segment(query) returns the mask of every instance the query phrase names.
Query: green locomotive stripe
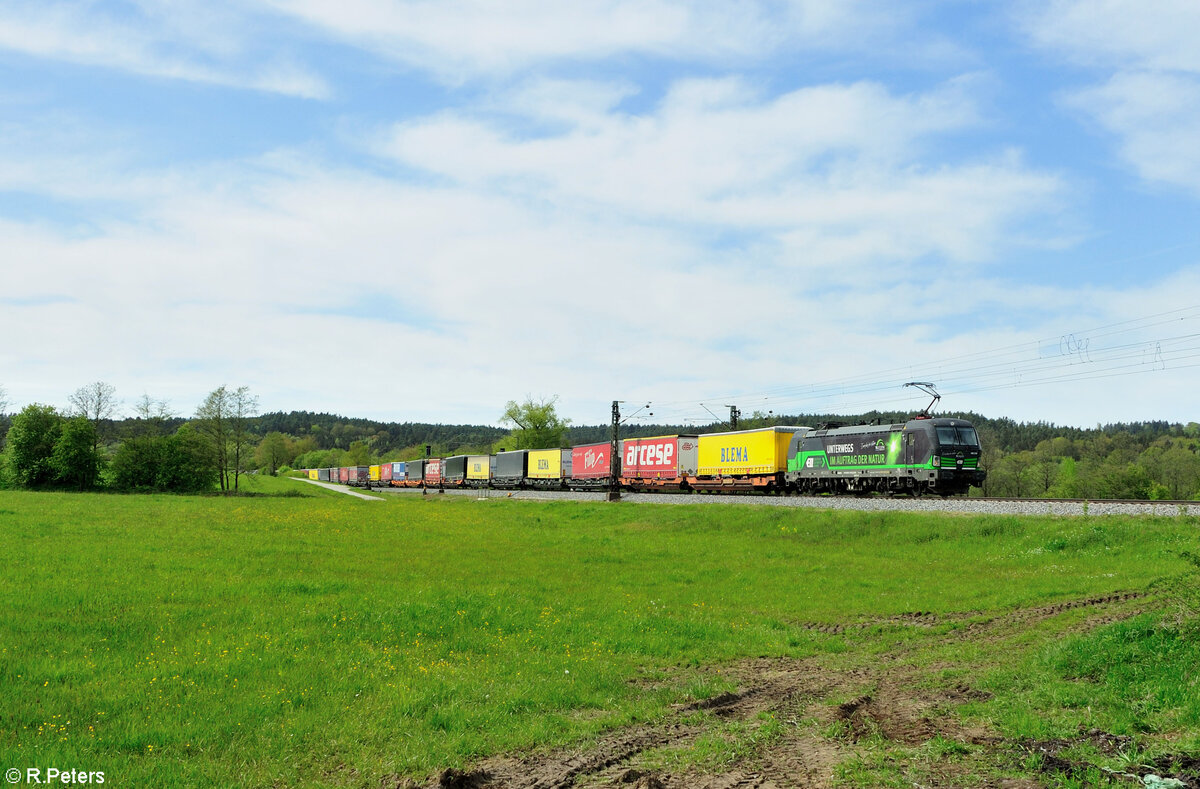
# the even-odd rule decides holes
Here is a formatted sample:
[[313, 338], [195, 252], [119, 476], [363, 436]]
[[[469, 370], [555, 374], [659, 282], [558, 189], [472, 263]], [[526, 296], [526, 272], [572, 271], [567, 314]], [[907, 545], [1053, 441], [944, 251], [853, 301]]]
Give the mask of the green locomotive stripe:
[[[824, 452], [810, 452], [799, 454], [788, 462], [788, 471], [801, 472], [807, 471], [816, 472], [871, 470], [876, 471], [897, 471], [913, 469], [934, 469], [932, 459], [922, 464], [884, 463], [830, 463], [828, 458]], [[848, 460], [860, 461], [867, 457], [885, 459], [883, 454], [878, 455], [863, 455], [839, 456]], [[813, 461], [811, 466], [807, 464], [810, 457]]]

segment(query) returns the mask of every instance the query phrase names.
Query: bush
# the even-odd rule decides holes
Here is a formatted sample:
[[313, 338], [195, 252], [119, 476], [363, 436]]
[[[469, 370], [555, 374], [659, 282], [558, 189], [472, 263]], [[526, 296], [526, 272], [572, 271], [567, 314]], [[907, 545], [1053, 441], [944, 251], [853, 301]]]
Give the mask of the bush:
[[96, 448], [97, 436], [94, 424], [85, 416], [80, 415], [62, 422], [60, 434], [56, 440], [50, 461], [56, 482], [83, 490], [94, 486], [99, 478], [100, 462]]
[[53, 406], [30, 404], [12, 418], [12, 424], [7, 434], [6, 461], [9, 477], [14, 484], [27, 487], [41, 487], [54, 482], [57, 476], [52, 460], [56, 441], [61, 433], [63, 418]]
[[114, 489], [124, 491], [193, 493], [210, 491], [216, 487], [218, 481], [216, 469], [212, 465], [205, 440], [185, 424], [175, 435], [165, 437], [147, 436], [128, 439], [121, 445], [112, 461], [111, 483]]

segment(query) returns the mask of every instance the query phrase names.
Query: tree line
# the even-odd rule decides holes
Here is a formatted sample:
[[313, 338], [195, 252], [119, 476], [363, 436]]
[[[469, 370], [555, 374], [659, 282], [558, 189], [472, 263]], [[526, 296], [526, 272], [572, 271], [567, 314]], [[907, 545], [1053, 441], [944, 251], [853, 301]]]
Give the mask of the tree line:
[[241, 475], [252, 468], [252, 460], [262, 442], [253, 430], [252, 419], [257, 414], [258, 400], [246, 386], [232, 388], [222, 385], [208, 394], [188, 420], [181, 420], [164, 400], [154, 400], [145, 394], [133, 407], [134, 416], [120, 421], [113, 419], [119, 406], [114, 387], [103, 381], [82, 387], [69, 396], [69, 407], [62, 411], [51, 405], [34, 403], [5, 418], [3, 451], [0, 457], [0, 485], [32, 488], [107, 489], [132, 492], [238, 492]]
[[[292, 468], [356, 466], [459, 454], [491, 454], [501, 450], [561, 447], [608, 441], [612, 432], [609, 424], [576, 426], [556, 413], [556, 398], [509, 401], [499, 417], [500, 426], [390, 423], [304, 411], [258, 414], [258, 399], [245, 387], [217, 387], [198, 405], [189, 419], [179, 416], [167, 402], [144, 396], [133, 405], [131, 416], [115, 419], [119, 403], [111, 386], [101, 381], [75, 390], [65, 411], [36, 403], [8, 416], [4, 389], [0, 386], [0, 436], [6, 436], [0, 468], [0, 484], [81, 489], [102, 487], [130, 491], [239, 491], [241, 475], [249, 471], [272, 474]], [[970, 421], [979, 431], [989, 478], [976, 495], [1076, 498], [1194, 499], [1200, 496], [1200, 424], [1153, 421], [1109, 424], [1086, 428], [987, 417], [969, 412], [950, 414]], [[910, 413], [874, 411], [850, 416], [826, 414], [778, 415], [756, 411], [739, 422], [739, 429], [783, 425], [903, 423]], [[637, 423], [621, 425], [621, 437], [700, 433], [731, 429], [728, 423], [677, 425]]]

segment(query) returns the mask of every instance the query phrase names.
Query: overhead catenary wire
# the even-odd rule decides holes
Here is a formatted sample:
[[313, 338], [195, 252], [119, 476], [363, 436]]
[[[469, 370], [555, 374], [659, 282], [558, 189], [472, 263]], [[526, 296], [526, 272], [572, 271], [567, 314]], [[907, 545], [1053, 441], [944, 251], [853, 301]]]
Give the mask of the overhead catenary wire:
[[1104, 325], [980, 351], [939, 358], [931, 362], [916, 362], [832, 380], [786, 385], [753, 392], [655, 402], [656, 421], [678, 423], [711, 423], [724, 421], [709, 409], [706, 403], [737, 401], [743, 408], [752, 409], [757, 405], [774, 411], [843, 412], [855, 409], [884, 407], [890, 410], [915, 398], [897, 392], [904, 382], [919, 377], [937, 381], [943, 394], [950, 395], [1139, 375], [1158, 371], [1189, 369], [1200, 365], [1191, 361], [1200, 357], [1200, 332], [1188, 331], [1140, 339], [1128, 335], [1200, 319], [1200, 304]]

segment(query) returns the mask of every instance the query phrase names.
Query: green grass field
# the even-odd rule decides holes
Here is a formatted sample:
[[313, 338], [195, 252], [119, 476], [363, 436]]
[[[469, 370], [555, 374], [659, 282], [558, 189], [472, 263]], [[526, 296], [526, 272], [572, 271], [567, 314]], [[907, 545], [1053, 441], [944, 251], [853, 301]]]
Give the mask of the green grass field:
[[[899, 649], [935, 683], [969, 676], [993, 696], [964, 706], [961, 714], [1013, 738], [1058, 736], [1086, 724], [1145, 738], [1148, 747], [1197, 747], [1200, 718], [1195, 632], [1178, 623], [1163, 581], [1194, 569], [1179, 553], [1200, 550], [1196, 519], [978, 517], [834, 512], [743, 506], [618, 505], [406, 496], [368, 503], [291, 480], [248, 480], [251, 496], [229, 498], [0, 492], [0, 767], [100, 770], [117, 786], [379, 786], [383, 775], [420, 777], [493, 754], [585, 741], [608, 729], [657, 719], [677, 701], [707, 697], [732, 687], [714, 668], [757, 656], [819, 657], [833, 667], [868, 663]], [[1115, 592], [1149, 590], [1142, 616], [1081, 633], [1069, 612], [1012, 640], [948, 647], [934, 636], [988, 615]], [[927, 633], [868, 626], [838, 634], [811, 625], [868, 623], [912, 611], [961, 616]], [[842, 772], [845, 783], [868, 785], [878, 776], [867, 763]]]

